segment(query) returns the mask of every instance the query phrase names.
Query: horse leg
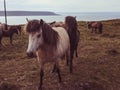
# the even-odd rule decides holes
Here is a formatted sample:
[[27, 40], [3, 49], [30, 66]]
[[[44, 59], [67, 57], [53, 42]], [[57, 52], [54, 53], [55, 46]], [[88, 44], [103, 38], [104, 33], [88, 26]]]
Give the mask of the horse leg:
[[56, 69], [56, 65], [55, 63], [52, 71], [52, 73], [53, 73], [57, 71]]
[[71, 50], [70, 53], [70, 73], [73, 73], [73, 60], [74, 50]]
[[66, 52], [66, 65], [68, 66], [69, 65], [70, 57], [70, 46], [69, 46], [67, 51]]
[[73, 63], [73, 58], [71, 56], [70, 61], [70, 73], [73, 73], [73, 69], [72, 66], [73, 68], [73, 64], [72, 61]]
[[67, 52], [66, 54], [66, 64], [68, 67], [69, 63], [69, 57]]
[[20, 35], [21, 37], [21, 30], [19, 30]]
[[38, 90], [42, 90], [43, 81], [44, 71], [42, 66], [41, 65], [40, 72], [40, 81], [39, 85]]
[[97, 33], [97, 29], [95, 27], [95, 33]]
[[93, 27], [91, 33], [93, 33], [93, 29], [94, 31]]
[[2, 45], [2, 37], [0, 37], [0, 45]]
[[40, 80], [38, 90], [42, 90], [43, 81], [44, 71], [44, 62], [45, 60], [40, 57], [42, 57], [42, 53], [41, 50], [38, 50], [36, 53], [38, 61], [38, 62], [40, 65]]
[[76, 48], [76, 57], [78, 57], [77, 50]]
[[60, 84], [62, 82], [61, 77], [60, 70], [58, 66], [56, 69], [56, 70], [58, 74], [59, 82]]
[[76, 50], [76, 57], [78, 57], [77, 48], [76, 48], [75, 52]]
[[56, 61], [56, 71], [58, 75], [59, 81], [60, 84], [62, 81], [60, 71], [59, 67], [59, 63], [60, 62]]
[[102, 32], [102, 28], [100, 28], [99, 31], [100, 35]]
[[10, 36], [10, 43], [12, 46], [12, 36]]

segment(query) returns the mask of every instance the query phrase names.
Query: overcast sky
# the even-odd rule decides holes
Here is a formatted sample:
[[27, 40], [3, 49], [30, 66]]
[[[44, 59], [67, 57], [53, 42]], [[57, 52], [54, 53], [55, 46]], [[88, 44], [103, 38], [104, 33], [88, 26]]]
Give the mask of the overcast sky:
[[[120, 0], [6, 0], [7, 6], [7, 10], [22, 10], [33, 11], [31, 10], [36, 11], [46, 11], [61, 12], [114, 12], [112, 11], [116, 12], [120, 12]], [[0, 10], [4, 10], [4, 5], [3, 7], [4, 0], [0, 0]]]

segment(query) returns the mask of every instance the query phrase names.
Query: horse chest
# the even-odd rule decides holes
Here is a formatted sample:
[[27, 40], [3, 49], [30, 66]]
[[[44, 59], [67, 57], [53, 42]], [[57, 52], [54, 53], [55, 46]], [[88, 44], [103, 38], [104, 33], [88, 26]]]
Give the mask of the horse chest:
[[56, 60], [56, 58], [53, 52], [51, 51], [47, 51], [47, 52], [40, 49], [37, 51], [37, 53], [38, 61], [41, 62], [45, 63], [46, 62], [54, 62], [52, 61]]
[[48, 58], [53, 56], [55, 52], [55, 49], [52, 47], [48, 46], [44, 45], [46, 46], [40, 47], [38, 51], [39, 51], [41, 55], [39, 56], [44, 57]]
[[7, 32], [3, 32], [3, 36], [8, 37], [12, 35], [11, 33]]

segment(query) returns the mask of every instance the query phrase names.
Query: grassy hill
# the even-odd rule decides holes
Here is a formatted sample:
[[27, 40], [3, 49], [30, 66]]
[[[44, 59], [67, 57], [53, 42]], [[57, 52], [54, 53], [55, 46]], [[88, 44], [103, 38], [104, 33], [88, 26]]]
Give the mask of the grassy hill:
[[[63, 82], [63, 84], [59, 84], [57, 75], [53, 73], [51, 73], [53, 66], [52, 62], [45, 65], [45, 74], [43, 83], [43, 90], [95, 90], [120, 90], [120, 20], [109, 20], [107, 21], [102, 21], [103, 25], [104, 25], [103, 30], [103, 34], [98, 34], [92, 33], [88, 30], [87, 29], [86, 22], [82, 21], [78, 21], [78, 26], [81, 34], [80, 39], [78, 50], [79, 56], [78, 58], [74, 57], [74, 69], [73, 67], [74, 73], [70, 74], [68, 68], [65, 63], [65, 60], [61, 61], [60, 64], [61, 71]], [[10, 88], [7, 90], [37, 90], [37, 87], [39, 83], [39, 66], [36, 61], [36, 59], [31, 59], [26, 56], [26, 52], [28, 41], [28, 36], [22, 32], [22, 36], [20, 36], [14, 35], [13, 40], [14, 45], [13, 46], [9, 44], [9, 40], [8, 38], [4, 38], [3, 40], [4, 46], [0, 46], [0, 83], [1, 87], [0, 90], [3, 90], [3, 88]]]

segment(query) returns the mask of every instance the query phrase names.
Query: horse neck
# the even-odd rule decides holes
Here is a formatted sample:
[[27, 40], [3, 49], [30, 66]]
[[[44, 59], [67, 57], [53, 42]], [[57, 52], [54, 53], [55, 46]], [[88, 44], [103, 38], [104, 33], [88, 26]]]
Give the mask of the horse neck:
[[48, 25], [49, 24], [44, 24], [42, 28], [42, 31], [43, 39], [45, 43], [54, 47], [58, 46], [57, 45], [58, 38], [58, 34], [55, 30], [51, 29], [53, 28]]
[[13, 30], [9, 29], [9, 30], [3, 32], [8, 35], [14, 35], [12, 34], [17, 33]]

